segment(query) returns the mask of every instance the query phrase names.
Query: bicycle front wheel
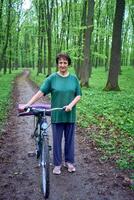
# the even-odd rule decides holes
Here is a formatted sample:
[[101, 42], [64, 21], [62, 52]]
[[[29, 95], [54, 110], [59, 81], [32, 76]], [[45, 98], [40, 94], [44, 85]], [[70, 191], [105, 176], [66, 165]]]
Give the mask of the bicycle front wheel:
[[42, 139], [42, 144], [41, 159], [41, 186], [43, 194], [46, 199], [49, 197], [49, 172], [50, 165], [49, 164], [49, 151], [48, 140], [45, 136], [43, 140]]

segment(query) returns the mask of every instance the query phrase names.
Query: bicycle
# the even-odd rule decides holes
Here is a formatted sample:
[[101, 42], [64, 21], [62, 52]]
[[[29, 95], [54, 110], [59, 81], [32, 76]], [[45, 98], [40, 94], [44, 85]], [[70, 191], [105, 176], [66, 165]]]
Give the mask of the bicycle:
[[48, 127], [49, 127], [51, 123], [49, 125], [47, 121], [47, 116], [50, 116], [52, 111], [59, 110], [64, 110], [65, 108], [66, 107], [60, 108], [51, 108], [50, 104], [35, 104], [29, 107], [24, 109], [24, 111], [23, 111], [20, 109], [21, 105], [20, 103], [18, 109], [19, 113], [18, 116], [25, 116], [34, 115], [36, 119], [34, 134], [33, 133], [32, 137], [35, 138], [36, 150], [37, 159], [39, 159], [39, 165], [41, 168], [41, 188], [45, 199], [47, 199], [49, 197], [50, 187], [49, 170], [50, 166], [49, 156], [49, 152], [51, 149], [51, 145], [50, 147], [49, 142]]

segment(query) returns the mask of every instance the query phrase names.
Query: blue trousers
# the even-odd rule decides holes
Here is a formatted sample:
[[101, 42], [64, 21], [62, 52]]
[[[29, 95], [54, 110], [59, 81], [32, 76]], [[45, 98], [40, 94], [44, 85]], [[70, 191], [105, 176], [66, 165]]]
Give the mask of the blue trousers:
[[74, 163], [74, 143], [75, 127], [75, 123], [54, 123], [52, 124], [53, 138], [53, 161], [55, 166], [57, 166], [61, 165], [62, 161], [62, 143], [63, 133], [64, 135], [64, 152], [65, 162]]

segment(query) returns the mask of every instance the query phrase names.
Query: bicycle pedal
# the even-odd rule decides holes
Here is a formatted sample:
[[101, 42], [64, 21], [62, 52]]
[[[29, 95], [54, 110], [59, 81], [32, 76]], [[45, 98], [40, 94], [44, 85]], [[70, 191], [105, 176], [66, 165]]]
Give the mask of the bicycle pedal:
[[36, 154], [37, 160], [40, 156], [40, 151], [36, 151]]
[[52, 148], [49, 144], [48, 148], [49, 146], [49, 151], [53, 150], [52, 149]]
[[30, 151], [29, 153], [28, 151], [28, 157], [32, 157], [36, 156], [36, 153], [34, 151]]

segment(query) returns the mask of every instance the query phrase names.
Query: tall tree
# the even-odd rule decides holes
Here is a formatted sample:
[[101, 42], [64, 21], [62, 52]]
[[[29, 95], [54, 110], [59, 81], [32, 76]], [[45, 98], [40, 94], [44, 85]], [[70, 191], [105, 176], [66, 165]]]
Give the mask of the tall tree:
[[54, 0], [49, 1], [47, 0], [46, 1], [46, 15], [47, 25], [46, 27], [47, 33], [48, 49], [48, 75], [52, 74], [51, 73], [52, 61], [52, 16], [53, 12]]
[[132, 4], [131, 4], [129, 9], [130, 11], [132, 26], [132, 39], [131, 50], [130, 61], [130, 65], [134, 67], [134, 5]]
[[90, 49], [91, 45], [91, 39], [93, 28], [93, 24], [94, 8], [94, 0], [88, 0], [87, 3], [87, 9], [86, 26], [86, 30], [84, 32], [84, 47], [83, 54], [84, 58], [80, 72], [80, 81], [82, 86], [88, 87], [89, 85], [89, 78], [91, 74], [91, 53]]
[[[82, 44], [83, 40], [83, 27], [85, 26], [86, 22], [86, 15], [87, 11], [86, 13], [87, 7], [87, 1], [84, 1], [82, 7], [82, 12], [81, 21], [80, 28], [78, 36], [78, 41], [77, 43], [79, 51], [78, 52], [78, 56], [77, 63], [75, 67], [75, 71], [79, 79], [80, 79], [81, 67], [82, 62], [80, 58], [81, 58], [83, 53], [82, 50], [84, 49], [80, 48], [84, 45]], [[75, 21], [77, 16], [75, 13]]]
[[121, 38], [122, 28], [122, 24], [124, 15], [125, 7], [125, 0], [116, 0], [116, 6], [114, 22], [113, 27], [112, 44], [111, 53], [110, 66], [109, 70], [108, 79], [105, 88], [103, 89], [107, 91], [114, 90], [120, 90], [118, 83], [118, 77], [120, 69], [121, 59], [121, 46], [122, 42]]
[[15, 48], [15, 57], [14, 66], [16, 70], [19, 66], [19, 38], [21, 29], [20, 26], [20, 18], [22, 10], [22, 3], [24, 2], [21, 2], [17, 4], [17, 8], [18, 12], [16, 16], [16, 29], [15, 34], [16, 32], [15, 37], [16, 35]]
[[5, 74], [7, 70], [7, 65], [6, 67], [7, 61], [6, 56], [6, 52], [8, 45], [10, 32], [11, 20], [11, 10], [12, 0], [8, 0], [7, 7], [7, 13], [8, 11], [7, 18], [7, 23], [6, 30], [5, 41], [2, 51], [1, 56], [1, 60], [3, 60], [3, 62], [4, 74]]
[[39, 73], [42, 73], [42, 52], [43, 42], [42, 27], [42, 1], [39, 0], [38, 3], [38, 65], [37, 70], [38, 68], [37, 72], [37, 76]]
[[[3, 2], [5, 0], [0, 0], [0, 54], [1, 56], [2, 42], [2, 16]], [[1, 67], [2, 65], [2, 60], [0, 58], [0, 70], [3, 68]]]
[[[103, 1], [99, 0], [98, 3], [98, 11], [96, 15], [96, 34], [94, 46], [94, 51], [96, 52], [99, 50], [97, 48], [99, 47], [98, 43], [99, 45], [99, 32], [98, 34], [99, 30], [99, 25], [100, 21], [101, 11], [102, 7], [101, 9], [101, 2]], [[96, 69], [98, 67], [99, 63], [99, 59], [97, 56], [95, 59], [95, 63], [94, 64]]]

